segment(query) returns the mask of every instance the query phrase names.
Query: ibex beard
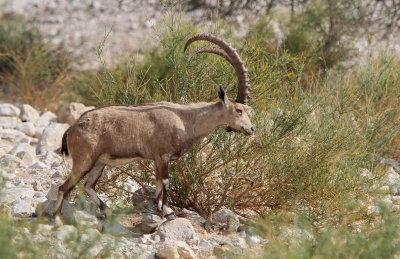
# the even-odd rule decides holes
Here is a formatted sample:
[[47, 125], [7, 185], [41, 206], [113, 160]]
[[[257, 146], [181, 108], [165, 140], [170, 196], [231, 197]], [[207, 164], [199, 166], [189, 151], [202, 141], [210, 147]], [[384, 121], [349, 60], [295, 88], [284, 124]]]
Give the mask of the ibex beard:
[[155, 200], [158, 209], [168, 220], [175, 219], [175, 214], [168, 204], [168, 188], [169, 162], [176, 160], [184, 154], [195, 144], [208, 135], [218, 127], [223, 126], [228, 130], [250, 135], [254, 134], [254, 129], [249, 118], [247, 102], [249, 98], [250, 86], [247, 71], [237, 53], [231, 46], [224, 41], [212, 35], [200, 34], [189, 39], [185, 46], [185, 51], [192, 42], [204, 40], [215, 44], [221, 48], [205, 47], [192, 52], [190, 57], [199, 53], [212, 53], [224, 57], [235, 69], [238, 79], [238, 94], [236, 100], [229, 99], [221, 85], [218, 90], [218, 102], [203, 102], [184, 105], [166, 102], [135, 105], [115, 105], [102, 107], [85, 112], [63, 135], [61, 152], [71, 156], [73, 164], [71, 173], [64, 183], [59, 187], [57, 199], [53, 215], [60, 213], [63, 200], [83, 177], [87, 176], [84, 186], [84, 191], [103, 213], [108, 208], [95, 192], [95, 187], [106, 165], [119, 166], [143, 159], [153, 160], [155, 164], [156, 176], [156, 187]]

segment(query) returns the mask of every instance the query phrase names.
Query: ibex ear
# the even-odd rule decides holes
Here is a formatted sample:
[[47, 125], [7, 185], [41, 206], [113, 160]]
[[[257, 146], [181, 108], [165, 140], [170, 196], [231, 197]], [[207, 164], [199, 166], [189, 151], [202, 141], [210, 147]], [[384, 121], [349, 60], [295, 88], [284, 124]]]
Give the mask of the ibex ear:
[[218, 89], [218, 95], [221, 102], [225, 105], [229, 104], [228, 103], [228, 98], [225, 91], [222, 86], [219, 86]]

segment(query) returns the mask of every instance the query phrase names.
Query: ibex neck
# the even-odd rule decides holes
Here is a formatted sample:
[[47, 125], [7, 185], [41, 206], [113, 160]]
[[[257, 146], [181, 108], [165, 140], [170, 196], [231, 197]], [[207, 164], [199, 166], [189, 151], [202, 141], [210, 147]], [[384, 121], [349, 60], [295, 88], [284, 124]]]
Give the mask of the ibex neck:
[[219, 102], [214, 102], [212, 103], [203, 103], [195, 104], [188, 110], [190, 114], [190, 119], [187, 120], [186, 130], [195, 138], [202, 138], [208, 135], [219, 126], [226, 124]]

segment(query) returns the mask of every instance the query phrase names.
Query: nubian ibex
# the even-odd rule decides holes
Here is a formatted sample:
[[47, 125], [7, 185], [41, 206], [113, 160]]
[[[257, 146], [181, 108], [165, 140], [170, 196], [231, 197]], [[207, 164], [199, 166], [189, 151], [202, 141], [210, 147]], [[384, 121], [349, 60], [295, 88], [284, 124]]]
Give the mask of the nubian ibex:
[[184, 48], [184, 52], [192, 42], [201, 40], [210, 42], [220, 47], [203, 47], [192, 52], [189, 57], [201, 53], [212, 53], [224, 57], [234, 68], [238, 78], [238, 92], [236, 100], [229, 99], [221, 86], [218, 90], [219, 101], [195, 103], [185, 105], [166, 102], [134, 105], [114, 105], [97, 108], [84, 113], [63, 135], [61, 152], [72, 157], [73, 164], [71, 174], [59, 188], [53, 215], [60, 212], [62, 203], [66, 196], [83, 177], [88, 176], [84, 186], [84, 190], [94, 203], [98, 205], [103, 212], [107, 208], [105, 204], [96, 194], [95, 187], [106, 165], [119, 166], [143, 159], [153, 160], [155, 164], [156, 176], [156, 187], [155, 200], [158, 210], [169, 220], [174, 219], [175, 215], [173, 211], [168, 205], [167, 193], [168, 189], [169, 162], [177, 159], [187, 152], [192, 146], [208, 135], [219, 126], [225, 126], [227, 130], [234, 131], [249, 135], [254, 134], [254, 129], [248, 116], [248, 103], [250, 88], [248, 73], [236, 51], [225, 41], [211, 35], [199, 34], [189, 39]]

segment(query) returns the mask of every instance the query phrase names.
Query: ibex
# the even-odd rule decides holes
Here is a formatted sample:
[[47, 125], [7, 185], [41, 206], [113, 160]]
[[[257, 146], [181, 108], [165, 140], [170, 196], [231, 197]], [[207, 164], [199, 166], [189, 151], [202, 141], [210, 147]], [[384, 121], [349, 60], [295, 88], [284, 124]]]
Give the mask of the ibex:
[[208, 41], [220, 47], [203, 47], [191, 53], [190, 57], [199, 53], [212, 53], [224, 57], [234, 68], [238, 78], [238, 92], [236, 100], [229, 100], [224, 90], [220, 85], [218, 92], [219, 102], [203, 102], [184, 105], [166, 102], [134, 105], [114, 105], [97, 108], [84, 113], [63, 135], [61, 153], [72, 156], [73, 164], [71, 174], [59, 188], [53, 216], [60, 212], [63, 200], [79, 181], [87, 174], [87, 179], [84, 185], [84, 190], [94, 203], [104, 212], [107, 207], [103, 201], [96, 195], [95, 186], [106, 165], [119, 166], [143, 159], [153, 160], [155, 164], [156, 178], [156, 187], [155, 200], [158, 209], [167, 220], [175, 219], [174, 211], [168, 206], [168, 188], [169, 162], [177, 159], [187, 152], [192, 146], [208, 135], [219, 126], [225, 126], [227, 130], [239, 132], [248, 135], [252, 135], [254, 130], [247, 113], [250, 88], [248, 73], [236, 51], [226, 42], [212, 35], [200, 34], [189, 39], [184, 48], [184, 52], [192, 42], [201, 40]]

